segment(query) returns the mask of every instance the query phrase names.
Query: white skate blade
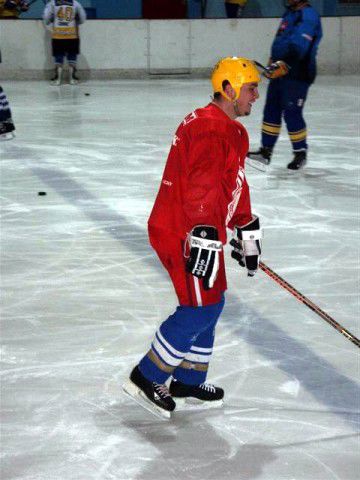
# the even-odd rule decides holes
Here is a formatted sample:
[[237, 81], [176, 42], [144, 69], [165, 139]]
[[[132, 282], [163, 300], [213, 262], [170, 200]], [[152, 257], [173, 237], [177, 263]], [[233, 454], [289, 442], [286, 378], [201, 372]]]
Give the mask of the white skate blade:
[[0, 141], [6, 141], [11, 140], [15, 138], [15, 134], [13, 132], [9, 132], [7, 133], [1, 134], [0, 137]]
[[80, 82], [78, 80], [74, 79], [70, 79], [69, 83], [71, 84], [69, 85], [76, 85]]
[[182, 398], [176, 397], [172, 397], [176, 403], [176, 411], [188, 411], [203, 410], [217, 408], [222, 408], [224, 404], [224, 399], [212, 401], [203, 401], [192, 397]]
[[266, 165], [256, 160], [246, 157], [246, 164], [255, 169], [259, 171], [267, 173], [268, 165]]
[[165, 410], [152, 403], [134, 383], [129, 379], [122, 387], [125, 394], [128, 396], [138, 404], [151, 413], [162, 420], [169, 420], [171, 417], [171, 412]]

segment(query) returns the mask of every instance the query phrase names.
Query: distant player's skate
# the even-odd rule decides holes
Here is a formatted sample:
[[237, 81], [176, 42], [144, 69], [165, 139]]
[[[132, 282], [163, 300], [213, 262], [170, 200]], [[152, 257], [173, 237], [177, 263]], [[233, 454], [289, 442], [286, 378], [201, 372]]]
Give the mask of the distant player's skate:
[[79, 79], [77, 75], [77, 71], [75, 66], [71, 65], [70, 64], [69, 71], [69, 83], [72, 85], [76, 85], [79, 83]]
[[56, 86], [60, 86], [62, 81], [63, 69], [61, 66], [57, 66], [55, 69], [55, 71], [54, 75], [51, 79], [51, 85]]
[[300, 170], [306, 165], [307, 159], [307, 151], [305, 150], [301, 150], [299, 151], [294, 151], [294, 157], [292, 161], [287, 166], [288, 170], [297, 172], [296, 171]]
[[132, 372], [128, 381], [122, 386], [125, 393], [141, 406], [162, 420], [167, 420], [171, 418], [171, 412], [175, 409], [176, 405], [170, 394], [166, 385], [149, 381], [143, 376], [138, 367], [135, 367]]
[[255, 169], [264, 172], [266, 172], [271, 161], [272, 152], [272, 148], [266, 147], [261, 147], [256, 151], [249, 151], [246, 158], [246, 163]]
[[224, 404], [224, 390], [211, 384], [205, 383], [198, 385], [188, 385], [176, 380], [172, 380], [169, 390], [171, 395], [176, 401], [176, 411], [189, 410], [194, 410], [216, 408], [221, 408]]
[[15, 127], [13, 121], [10, 119], [6, 120], [8, 121], [0, 122], [0, 141], [4, 141], [9, 140], [15, 138]]

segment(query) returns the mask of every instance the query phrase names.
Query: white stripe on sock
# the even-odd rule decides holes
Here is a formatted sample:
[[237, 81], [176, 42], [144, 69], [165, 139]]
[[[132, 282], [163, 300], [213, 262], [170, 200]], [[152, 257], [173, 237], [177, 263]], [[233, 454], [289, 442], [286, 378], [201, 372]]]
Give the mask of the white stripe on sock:
[[212, 355], [202, 355], [196, 354], [189, 352], [187, 355], [186, 353], [185, 360], [187, 360], [192, 362], [209, 363], [211, 356]]
[[155, 338], [152, 345], [156, 352], [165, 363], [171, 366], [175, 367], [179, 365], [183, 360], [183, 358], [176, 358], [174, 357], [170, 354], [168, 352], [156, 338]]
[[162, 334], [161, 333], [159, 328], [156, 333], [160, 340], [169, 351], [175, 356], [180, 357], [184, 357], [186, 352], [182, 352], [177, 350], [166, 340]]
[[190, 349], [191, 352], [196, 352], [208, 354], [211, 354], [213, 350], [213, 348], [205, 348], [192, 345]]

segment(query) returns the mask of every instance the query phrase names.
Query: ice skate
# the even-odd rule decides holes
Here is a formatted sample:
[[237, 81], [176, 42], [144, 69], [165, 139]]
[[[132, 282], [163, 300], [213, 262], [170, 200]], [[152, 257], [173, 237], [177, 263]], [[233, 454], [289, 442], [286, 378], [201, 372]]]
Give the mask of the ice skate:
[[248, 152], [247, 157], [247, 163], [254, 168], [261, 171], [266, 171], [268, 165], [270, 164], [271, 160], [272, 152], [272, 148], [268, 147], [260, 147], [259, 150], [255, 151]]
[[295, 151], [293, 160], [287, 166], [288, 169], [294, 171], [302, 169], [305, 165], [307, 161], [307, 154], [306, 150], [302, 150], [300, 151]]
[[62, 67], [58, 66], [55, 69], [55, 74], [53, 78], [51, 80], [51, 84], [55, 86], [59, 86], [61, 83], [62, 79], [62, 75], [63, 71]]
[[137, 366], [136, 366], [131, 373], [129, 380], [123, 385], [124, 392], [140, 405], [157, 417], [163, 419], [171, 419], [171, 412], [175, 409], [176, 405], [169, 392], [168, 388], [164, 384], [160, 384], [147, 380], [142, 374]]
[[212, 408], [222, 407], [224, 403], [223, 399], [224, 397], [224, 390], [209, 383], [203, 383], [199, 385], [187, 385], [177, 380], [173, 379], [169, 389], [171, 396], [176, 400], [177, 410], [182, 410]]
[[14, 138], [15, 138], [15, 127], [13, 121], [10, 119], [7, 120], [2, 122], [0, 122], [0, 139], [1, 141], [10, 140]]
[[79, 79], [76, 74], [76, 67], [74, 66], [70, 66], [69, 69], [69, 82], [71, 85], [75, 85], [79, 83]]

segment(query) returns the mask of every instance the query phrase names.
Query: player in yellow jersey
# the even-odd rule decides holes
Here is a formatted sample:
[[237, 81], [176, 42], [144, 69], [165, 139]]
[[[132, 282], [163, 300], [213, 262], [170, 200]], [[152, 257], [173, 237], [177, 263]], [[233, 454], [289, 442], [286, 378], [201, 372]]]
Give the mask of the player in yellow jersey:
[[70, 84], [74, 84], [78, 83], [78, 79], [76, 75], [76, 71], [77, 57], [80, 51], [79, 25], [85, 22], [86, 18], [86, 14], [84, 9], [78, 1], [74, 0], [51, 0], [46, 6], [43, 15], [43, 19], [46, 26], [52, 25], [52, 53], [54, 58], [55, 68], [55, 75], [52, 81], [54, 85], [61, 85], [64, 59], [66, 55], [69, 66], [70, 80]]
[[23, 0], [0, 0], [0, 19], [17, 19], [21, 13], [26, 11], [29, 9], [29, 5], [27, 1]]

